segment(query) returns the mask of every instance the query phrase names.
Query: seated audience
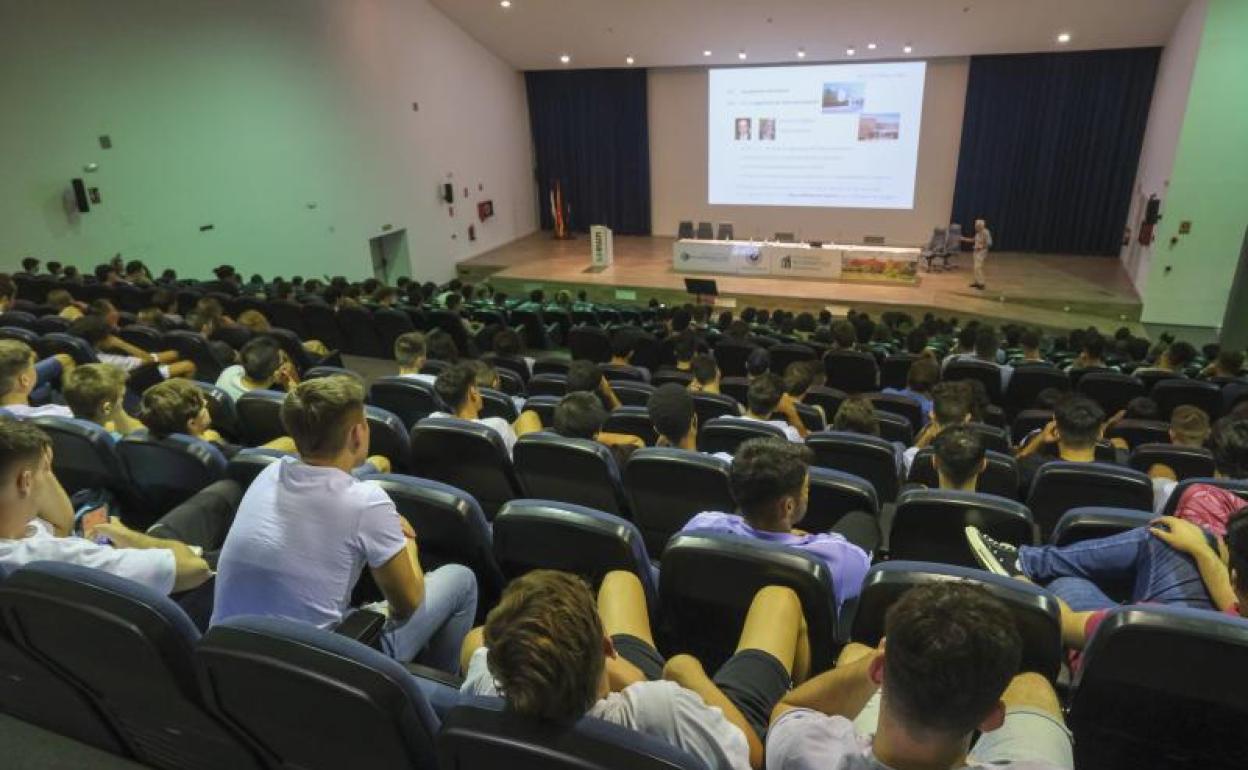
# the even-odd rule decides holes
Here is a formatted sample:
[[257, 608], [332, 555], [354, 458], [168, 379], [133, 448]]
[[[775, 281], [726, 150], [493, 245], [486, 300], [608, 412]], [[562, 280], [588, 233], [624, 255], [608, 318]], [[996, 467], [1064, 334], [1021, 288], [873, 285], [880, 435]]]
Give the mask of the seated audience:
[[[1105, 426], [1105, 413], [1095, 401], [1079, 395], [1070, 395], [1057, 402], [1054, 411], [1054, 419], [1039, 433], [1026, 442], [1017, 454], [1020, 477], [1020, 494], [1024, 499], [1029, 494], [1032, 482], [1043, 464], [1056, 460], [1071, 462], [1097, 462], [1097, 444], [1103, 434]], [[1125, 464], [1125, 452], [1119, 448], [1115, 448], [1119, 464]]]
[[842, 650], [836, 667], [795, 688], [775, 707], [767, 737], [766, 765], [774, 770], [889, 770], [952, 770], [956, 768], [1014, 768], [1018, 770], [1073, 770], [1072, 736], [1064, 724], [1061, 705], [1050, 683], [1041, 675], [1021, 670], [1023, 643], [1008, 608], [981, 587], [958, 582], [939, 582], [910, 589], [887, 610], [884, 636], [878, 649], [850, 643]]
[[[863, 395], [850, 395], [840, 404], [830, 427], [835, 431], [880, 437], [881, 433], [877, 413], [870, 399]], [[906, 469], [906, 448], [901, 442], [890, 442], [894, 448], [895, 459], [899, 473]]]
[[242, 614], [290, 617], [324, 628], [338, 624], [349, 609], [354, 586], [366, 564], [385, 600], [375, 607], [389, 616], [381, 640], [384, 652], [401, 661], [419, 660], [435, 667], [452, 671], [476, 610], [477, 588], [472, 571], [460, 565], [447, 565], [425, 574], [419, 561], [416, 534], [378, 484], [353, 478], [351, 471], [365, 461], [369, 444], [369, 426], [365, 417], [363, 385], [351, 377], [333, 376], [303, 382], [288, 394], [282, 406], [282, 422], [293, 439], [299, 455], [269, 465], [254, 480], [242, 500], [219, 558], [213, 624]]
[[568, 394], [562, 398], [553, 413], [553, 431], [561, 436], [596, 441], [608, 447], [621, 467], [636, 449], [645, 447], [645, 443], [641, 438], [631, 435], [604, 431], [603, 428], [609, 416], [597, 398], [592, 394], [583, 391]]
[[512, 581], [482, 627], [467, 638], [461, 660], [465, 673], [463, 693], [504, 697], [509, 710], [520, 716], [564, 726], [586, 714], [647, 735], [686, 751], [712, 770], [759, 770], [763, 765], [763, 742], [768, 714], [794, 681], [801, 681], [809, 667], [800, 602], [793, 590], [776, 586], [763, 587], [752, 600], [735, 654], [711, 678], [698, 660], [686, 654], [665, 661], [654, 643], [644, 591], [634, 574], [617, 570], [605, 576], [596, 599], [580, 577], [551, 570], [535, 570]]
[[57, 288], [47, 293], [46, 303], [57, 311], [58, 316], [72, 322], [83, 316], [84, 312], [82, 303], [76, 302], [67, 290]]
[[90, 344], [100, 362], [112, 365], [130, 373], [137, 385], [173, 377], [192, 377], [197, 369], [192, 361], [180, 361], [178, 352], [174, 350], [150, 353], [116, 336], [104, 315], [88, 314], [73, 322], [69, 329], [69, 333], [82, 339]]
[[430, 417], [452, 417], [477, 422], [490, 428], [501, 437], [510, 455], [519, 434], [543, 429], [537, 413], [529, 410], [521, 414], [513, 424], [500, 417], [481, 417], [483, 402], [477, 383], [477, 368], [472, 361], [464, 361], [456, 364], [443, 371], [435, 380], [435, 390], [450, 412], [434, 412]]
[[636, 346], [639, 331], [630, 327], [623, 327], [614, 331], [610, 339], [611, 353], [610, 363], [615, 369], [629, 372], [644, 382], [650, 382], [651, 374], [647, 368], [633, 365], [632, 359]]
[[[785, 392], [783, 380], [777, 375], [767, 372], [756, 377], [750, 382], [747, 394], [748, 405], [745, 414], [739, 417], [727, 417], [726, 419], [762, 422], [780, 428], [788, 440], [800, 444], [809, 432], [797, 412], [795, 400]], [[771, 419], [776, 412], [784, 418], [779, 420]]]
[[[140, 420], [154, 438], [161, 439], [174, 434], [186, 435], [213, 444], [228, 460], [244, 448], [229, 442], [213, 429], [207, 399], [201, 389], [191, 382], [183, 379], [162, 381], [142, 392]], [[281, 437], [261, 445], [265, 448], [286, 452], [295, 452], [295, 446], [289, 437]]]
[[525, 347], [523, 337], [513, 329], [502, 329], [495, 334], [492, 340], [493, 352], [498, 357], [506, 359], [522, 360], [526, 365], [529, 375], [532, 375], [535, 358], [525, 355]]
[[[783, 375], [783, 381], [786, 393], [797, 402], [803, 402], [806, 396], [813, 387], [822, 387], [827, 378], [822, 361], [814, 360], [810, 361], [795, 361], [788, 364]], [[821, 405], [812, 405], [819, 413], [824, 414]], [[826, 423], [828, 415], [823, 415]]]
[[[245, 327], [257, 336], [264, 335], [272, 331], [272, 327], [267, 317], [258, 310], [248, 309], [240, 313], [237, 320], [238, 325]], [[312, 339], [300, 341], [302, 348], [314, 357], [321, 358], [327, 356], [331, 353], [322, 341]]]
[[1215, 359], [1201, 373], [1203, 377], [1222, 381], [1238, 379], [1242, 376], [1245, 356], [1243, 351], [1225, 350], [1219, 351]]
[[248, 341], [242, 348], [239, 357], [242, 363], [229, 366], [222, 371], [216, 382], [216, 386], [226, 392], [231, 398], [236, 400], [251, 390], [288, 390], [300, 382], [297, 369], [276, 341], [270, 337], [257, 337]]
[[1066, 370], [1068, 373], [1074, 371], [1086, 372], [1099, 371], [1119, 371], [1118, 367], [1111, 366], [1106, 362], [1104, 357], [1106, 345], [1105, 339], [1099, 334], [1093, 333], [1084, 337], [1081, 352]]
[[658, 387], [648, 399], [647, 410], [652, 423], [658, 436], [657, 445], [682, 449], [697, 452], [697, 439], [698, 423], [692, 395], [688, 390], [672, 382]]
[[1026, 365], [1043, 364], [1048, 365], [1049, 363], [1043, 356], [1040, 349], [1041, 341], [1041, 333], [1035, 329], [1026, 329], [1019, 335], [1019, 341], [1022, 352], [1022, 358], [1014, 363], [1015, 366], [1022, 364]]
[[420, 372], [426, 361], [426, 339], [424, 334], [420, 332], [407, 332], [396, 338], [394, 346], [394, 355], [399, 368], [399, 376], [418, 380], [433, 385], [437, 379], [435, 375]]
[[975, 492], [980, 477], [987, 467], [986, 451], [982, 440], [975, 431], [964, 425], [953, 425], [941, 431], [937, 436], [934, 442], [933, 464], [938, 476], [940, 490]]
[[998, 368], [1001, 376], [1001, 390], [1003, 394], [1008, 387], [1014, 367], [999, 363], [1002, 356], [999, 346], [999, 339], [994, 329], [988, 326], [979, 326], [975, 331], [973, 345], [973, 351], [969, 353], [959, 353], [946, 358], [942, 371], [946, 371], [949, 364], [956, 361], [973, 361], [989, 364]]
[[47, 404], [40, 406], [33, 406], [29, 404], [31, 393], [45, 381], [58, 377], [62, 380], [73, 368], [73, 359], [62, 354], [36, 362], [34, 352], [25, 342], [0, 339], [0, 409], [18, 418], [44, 416], [73, 417], [72, 411], [68, 407], [57, 404]]
[[1133, 374], [1140, 374], [1167, 373], [1182, 376], [1185, 368], [1196, 359], [1197, 352], [1191, 344], [1183, 341], [1178, 341], [1170, 344], [1162, 351], [1153, 365], [1137, 368]]
[[948, 427], [965, 424], [972, 421], [972, 393], [968, 383], [964, 382], [939, 382], [931, 390], [931, 408], [927, 415], [927, 421], [925, 426], [916, 437], [915, 444], [903, 452], [903, 462], [907, 472], [916, 454], [922, 449], [932, 444], [936, 437]]
[[870, 561], [870, 554], [879, 544], [879, 528], [874, 516], [864, 512], [848, 512], [826, 533], [808, 533], [796, 528], [806, 514], [809, 500], [809, 466], [813, 456], [808, 448], [773, 439], [758, 438], [742, 442], [731, 465], [730, 484], [740, 515], [724, 512], [701, 512], [682, 527], [683, 532], [704, 531], [723, 532], [794, 547], [809, 553], [827, 564], [832, 576], [838, 603], [857, 596]]
[[127, 413], [123, 404], [126, 392], [127, 375], [124, 371], [107, 364], [87, 364], [73, 369], [65, 378], [63, 393], [66, 402], [76, 418], [94, 423], [104, 428], [116, 439], [144, 428], [142, 423]]
[[[90, 522], [85, 533], [76, 518], [69, 497], [53, 473], [53, 448], [49, 437], [33, 423], [0, 418], [0, 512], [0, 564], [11, 571], [34, 561], [64, 562], [97, 569], [128, 579], [165, 594], [188, 591], [205, 583], [212, 575], [209, 563], [184, 542], [151, 536], [130, 529], [108, 510], [99, 522]], [[222, 536], [241, 494], [236, 482], [224, 481], [208, 487], [164, 516], [152, 529], [216, 534]], [[210, 543], [200, 542], [200, 548], [212, 547]]]
[[622, 405], [619, 399], [614, 392], [610, 382], [605, 376], [598, 365], [588, 360], [580, 359], [571, 362], [567, 376], [567, 393], [580, 392], [588, 392], [596, 394], [600, 399], [605, 409], [612, 411]]
[[693, 375], [693, 379], [689, 386], [690, 391], [718, 394], [721, 392], [720, 387], [721, 374], [715, 358], [709, 354], [701, 354], [694, 357], [690, 363], [690, 369]]
[[931, 358], [919, 358], [912, 363], [907, 374], [906, 386], [904, 389], [886, 388], [882, 390], [882, 394], [904, 396], [917, 402], [921, 409], [922, 419], [920, 430], [928, 424], [929, 416], [933, 408], [932, 390], [940, 381], [940, 366]]

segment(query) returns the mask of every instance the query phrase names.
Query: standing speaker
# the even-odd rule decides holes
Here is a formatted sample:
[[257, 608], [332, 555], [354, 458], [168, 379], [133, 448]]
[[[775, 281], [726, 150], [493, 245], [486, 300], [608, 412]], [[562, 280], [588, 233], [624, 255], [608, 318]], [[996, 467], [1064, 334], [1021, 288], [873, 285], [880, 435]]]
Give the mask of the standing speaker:
[[451, 183], [446, 183], [443, 185], [442, 196], [445, 202], [449, 204], [453, 202], [453, 187]]
[[77, 206], [79, 212], [85, 213], [90, 211], [90, 205], [87, 191], [84, 182], [81, 178], [74, 178], [72, 181], [72, 186]]

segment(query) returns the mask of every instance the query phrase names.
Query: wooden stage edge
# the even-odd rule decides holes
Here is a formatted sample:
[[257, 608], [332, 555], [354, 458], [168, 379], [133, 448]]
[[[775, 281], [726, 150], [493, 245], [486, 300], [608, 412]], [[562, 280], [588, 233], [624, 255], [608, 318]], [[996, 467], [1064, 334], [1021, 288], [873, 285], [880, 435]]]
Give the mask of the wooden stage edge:
[[[549, 295], [561, 289], [583, 290], [596, 302], [631, 301], [646, 303], [653, 297], [666, 304], [692, 301], [683, 289], [686, 276], [716, 279], [721, 298], [735, 300], [737, 312], [748, 306], [818, 312], [826, 307], [841, 315], [850, 307], [876, 315], [889, 310], [908, 312], [917, 317], [929, 311], [942, 316], [972, 317], [999, 323], [1026, 323], [1054, 331], [1094, 325], [1107, 332], [1124, 325], [1142, 336], [1141, 302], [1117, 258], [999, 252], [990, 254], [987, 271], [988, 291], [971, 290], [971, 255], [965, 252], [954, 260], [955, 268], [947, 272], [920, 272], [918, 285], [868, 283], [859, 281], [823, 281], [678, 272], [672, 268], [672, 237], [615, 236], [613, 265], [599, 272], [586, 272], [590, 265], [588, 237], [558, 241], [539, 231], [457, 264], [459, 278], [476, 283], [488, 279], [492, 286], [513, 296], [541, 287]], [[617, 295], [619, 291], [635, 293], [633, 297]]]

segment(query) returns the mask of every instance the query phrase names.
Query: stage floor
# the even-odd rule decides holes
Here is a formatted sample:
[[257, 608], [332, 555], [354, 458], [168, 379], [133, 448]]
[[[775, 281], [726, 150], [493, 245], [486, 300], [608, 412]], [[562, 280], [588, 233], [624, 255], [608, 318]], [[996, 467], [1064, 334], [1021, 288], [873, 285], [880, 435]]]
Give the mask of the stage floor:
[[548, 293], [563, 288], [587, 290], [595, 301], [612, 301], [617, 289], [636, 290], [636, 301], [645, 302], [654, 296], [667, 304], [685, 298], [683, 278], [704, 277], [716, 279], [721, 297], [737, 298], [737, 310], [748, 305], [815, 311], [825, 306], [850, 307], [876, 313], [891, 309], [915, 313], [929, 312], [1035, 324], [1057, 330], [1094, 324], [1108, 331], [1125, 324], [1138, 334], [1141, 303], [1118, 259], [1109, 258], [993, 252], [987, 266], [988, 291], [969, 289], [971, 254], [963, 253], [953, 261], [957, 269], [927, 273], [920, 269], [918, 286], [872, 284], [676, 272], [672, 267], [672, 237], [614, 237], [614, 265], [596, 273], [589, 272], [589, 240], [583, 235], [572, 241], [557, 241], [542, 231], [459, 263], [460, 275], [476, 282], [489, 275], [491, 284], [511, 294], [541, 285]]

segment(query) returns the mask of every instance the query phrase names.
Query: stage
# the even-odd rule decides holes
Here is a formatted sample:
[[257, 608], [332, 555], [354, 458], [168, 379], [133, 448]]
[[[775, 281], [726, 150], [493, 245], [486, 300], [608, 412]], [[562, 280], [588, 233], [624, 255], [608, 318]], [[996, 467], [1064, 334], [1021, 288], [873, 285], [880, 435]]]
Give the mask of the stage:
[[987, 269], [988, 291], [969, 289], [971, 254], [967, 251], [954, 259], [955, 270], [928, 273], [920, 266], [918, 285], [871, 284], [860, 281], [824, 281], [675, 272], [672, 267], [672, 237], [614, 236], [614, 265], [597, 272], [590, 272], [589, 241], [585, 234], [568, 241], [556, 241], [546, 232], [538, 232], [457, 264], [460, 278], [477, 283], [488, 277], [493, 287], [514, 296], [542, 287], [550, 298], [557, 289], [586, 290], [594, 302], [647, 302], [653, 297], [667, 304], [689, 301], [683, 282], [686, 277], [709, 277], [717, 282], [721, 299], [736, 300], [736, 311], [748, 306], [813, 311], [831, 306], [835, 313], [852, 308], [876, 314], [893, 309], [920, 316], [924, 312], [1031, 324], [1057, 330], [1093, 325], [1110, 332], [1123, 325], [1142, 335], [1140, 320], [1141, 302], [1120, 263], [1116, 258], [1005, 253], [991, 253]]

